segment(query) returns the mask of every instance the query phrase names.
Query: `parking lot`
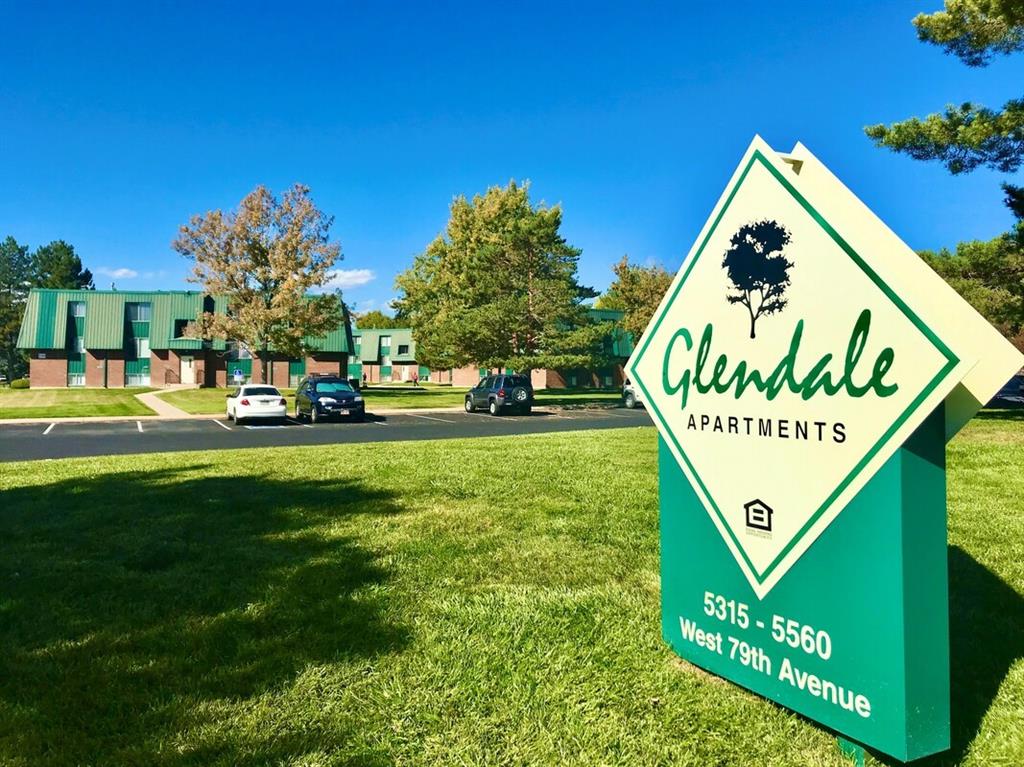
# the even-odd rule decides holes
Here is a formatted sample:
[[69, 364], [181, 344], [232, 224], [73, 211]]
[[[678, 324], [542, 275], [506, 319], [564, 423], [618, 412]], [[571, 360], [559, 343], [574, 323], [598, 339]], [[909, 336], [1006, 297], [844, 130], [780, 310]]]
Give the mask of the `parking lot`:
[[616, 408], [536, 412], [526, 416], [491, 416], [487, 414], [456, 411], [393, 414], [382, 416], [369, 414], [364, 422], [330, 422], [313, 425], [289, 419], [280, 423], [238, 425], [225, 419], [200, 418], [176, 420], [151, 419], [77, 422], [9, 424], [0, 426], [0, 462], [53, 458], [256, 447], [440, 439], [614, 428], [649, 425], [650, 421], [645, 411]]

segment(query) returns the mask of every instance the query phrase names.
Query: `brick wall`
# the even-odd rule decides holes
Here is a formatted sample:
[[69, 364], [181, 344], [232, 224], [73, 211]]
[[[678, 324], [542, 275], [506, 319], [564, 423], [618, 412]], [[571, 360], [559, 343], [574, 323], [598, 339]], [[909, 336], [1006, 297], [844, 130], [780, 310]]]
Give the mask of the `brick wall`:
[[361, 374], [367, 383], [380, 383], [380, 372], [379, 365], [372, 363], [363, 363], [361, 367], [363, 372]]
[[151, 386], [160, 387], [175, 383], [180, 383], [179, 375], [180, 371], [180, 360], [178, 354], [173, 350], [151, 350], [150, 366], [151, 370], [150, 376]]
[[[306, 374], [325, 374], [340, 375], [347, 378], [347, 355], [342, 353], [319, 353], [315, 355], [307, 356], [306, 361]], [[365, 371], [367, 366], [363, 365]]]
[[[64, 352], [59, 350], [48, 350], [44, 352], [33, 351], [30, 355], [30, 363], [29, 375], [31, 388], [56, 387], [67, 387], [67, 362]], [[46, 355], [44, 359], [39, 359], [40, 354]]]
[[86, 350], [84, 363], [85, 385], [88, 387], [104, 387], [106, 384], [105, 378], [106, 350]]
[[480, 378], [479, 372], [480, 368], [477, 366], [468, 366], [466, 367], [458, 368], [451, 370], [451, 383], [455, 386], [474, 386], [479, 382]]
[[268, 382], [279, 388], [287, 388], [289, 384], [289, 373], [288, 375], [289, 364], [287, 359], [283, 359], [275, 358], [268, 364], [270, 375]]
[[125, 384], [125, 366], [124, 353], [119, 350], [114, 351], [107, 351], [107, 376], [108, 388], [124, 388]]

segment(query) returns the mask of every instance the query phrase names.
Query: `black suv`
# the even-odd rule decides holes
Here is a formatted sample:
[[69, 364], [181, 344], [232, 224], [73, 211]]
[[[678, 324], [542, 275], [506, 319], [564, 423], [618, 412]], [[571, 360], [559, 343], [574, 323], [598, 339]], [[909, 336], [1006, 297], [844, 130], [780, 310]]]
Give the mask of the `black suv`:
[[523, 375], [492, 375], [484, 378], [473, 388], [467, 392], [465, 400], [465, 411], [472, 412], [481, 408], [487, 408], [491, 415], [497, 415], [506, 410], [513, 410], [525, 414], [530, 414], [534, 398], [532, 386], [528, 377]]
[[365, 404], [360, 393], [354, 389], [346, 379], [332, 375], [310, 375], [303, 379], [297, 387], [295, 397], [295, 418], [300, 421], [308, 417], [314, 424], [327, 418], [348, 417], [352, 420], [362, 421], [365, 416]]

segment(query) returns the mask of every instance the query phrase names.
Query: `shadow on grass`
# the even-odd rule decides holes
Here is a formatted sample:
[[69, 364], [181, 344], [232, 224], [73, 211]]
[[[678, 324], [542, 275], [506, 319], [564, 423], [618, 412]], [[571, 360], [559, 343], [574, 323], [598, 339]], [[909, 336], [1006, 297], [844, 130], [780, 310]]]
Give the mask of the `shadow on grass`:
[[[348, 743], [358, 725], [347, 732], [307, 732], [274, 719], [273, 703], [259, 697], [265, 693], [285, 692], [311, 666], [399, 651], [407, 640], [403, 628], [388, 621], [378, 587], [389, 575], [370, 552], [332, 530], [337, 521], [353, 515], [389, 515], [398, 511], [386, 493], [343, 481], [281, 482], [266, 476], [238, 478], [202, 473], [207, 467], [194, 466], [171, 472], [109, 474], [5, 492], [0, 510], [0, 760], [34, 764], [110, 763], [160, 765], [278, 763]], [[256, 709], [250, 718], [276, 721], [278, 732], [241, 733], [229, 718]]]
[[[936, 767], [959, 764], [965, 756], [1013, 663], [1024, 656], [1024, 599], [1017, 591], [959, 547], [954, 546], [949, 549], [951, 691], [951, 749], [947, 752], [913, 762], [914, 767]], [[878, 757], [886, 764], [903, 764], [884, 757]]]
[[1011, 422], [1024, 421], [1024, 405], [1018, 405], [1014, 403], [1005, 402], [996, 407], [983, 409], [975, 415], [975, 419], [986, 421], [1000, 421]]

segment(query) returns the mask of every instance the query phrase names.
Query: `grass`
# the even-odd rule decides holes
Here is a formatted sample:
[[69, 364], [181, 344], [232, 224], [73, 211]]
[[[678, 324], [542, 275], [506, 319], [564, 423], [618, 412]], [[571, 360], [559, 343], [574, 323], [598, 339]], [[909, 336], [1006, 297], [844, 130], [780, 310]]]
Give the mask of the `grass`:
[[137, 400], [134, 395], [149, 390], [136, 388], [128, 389], [99, 389], [87, 388], [14, 390], [5, 388], [0, 390], [0, 419], [17, 418], [43, 418], [109, 416], [154, 415], [153, 411]]
[[[0, 476], [0, 764], [301, 765], [598, 764], [645, 765], [843, 765], [833, 737], [800, 717], [679, 661], [660, 640], [659, 617], [656, 432], [648, 428], [455, 441], [187, 453], [5, 464]], [[934, 764], [1024, 764], [1024, 517], [1024, 429], [1020, 420], [993, 416], [973, 422], [949, 447], [954, 709], [954, 750]], [[494, 471], [484, 455], [518, 456]]]
[[[460, 407], [463, 403], [467, 388], [455, 387], [428, 386], [419, 388], [403, 387], [386, 388], [372, 385], [362, 389], [368, 410]], [[622, 397], [618, 390], [573, 389], [569, 390], [541, 390], [536, 393], [536, 403], [540, 406], [581, 407], [605, 404], [618, 404]], [[232, 389], [222, 388], [206, 388], [174, 391], [161, 394], [162, 399], [191, 414], [208, 414], [224, 412], [226, 395]], [[289, 413], [294, 409], [294, 389], [280, 389], [288, 401]]]

